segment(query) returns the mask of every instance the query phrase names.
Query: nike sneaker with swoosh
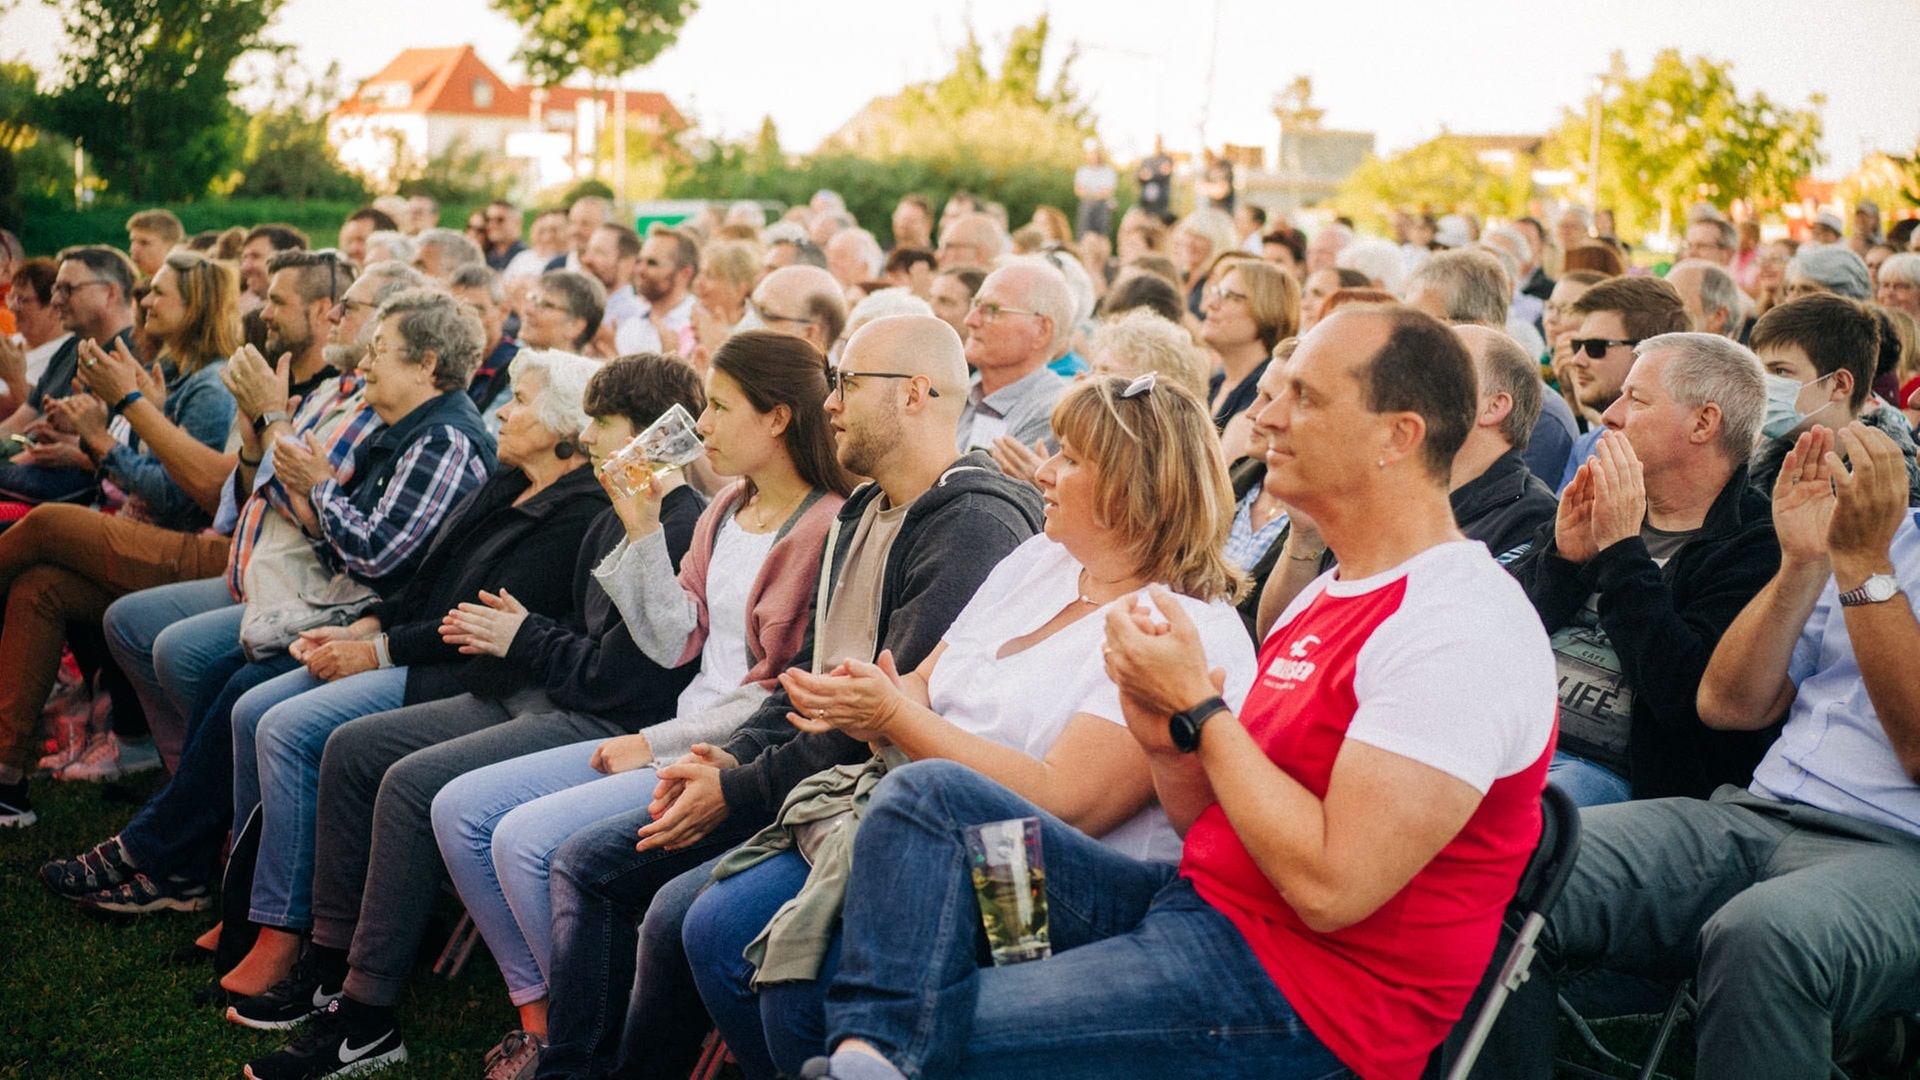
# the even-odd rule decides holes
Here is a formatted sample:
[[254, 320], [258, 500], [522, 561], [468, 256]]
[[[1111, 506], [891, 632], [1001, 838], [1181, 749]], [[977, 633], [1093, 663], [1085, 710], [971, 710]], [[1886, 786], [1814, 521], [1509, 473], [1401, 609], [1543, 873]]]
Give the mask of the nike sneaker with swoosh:
[[372, 1009], [338, 997], [316, 1018], [312, 1029], [281, 1050], [246, 1063], [243, 1074], [250, 1080], [320, 1080], [364, 1075], [406, 1061], [409, 1054], [396, 1026], [389, 1020], [367, 1015]]
[[259, 1030], [285, 1030], [295, 1027], [321, 1012], [342, 995], [342, 986], [338, 983], [329, 986], [308, 956], [303, 955], [286, 977], [261, 994], [238, 1001], [227, 1009], [226, 1017], [231, 1023]]

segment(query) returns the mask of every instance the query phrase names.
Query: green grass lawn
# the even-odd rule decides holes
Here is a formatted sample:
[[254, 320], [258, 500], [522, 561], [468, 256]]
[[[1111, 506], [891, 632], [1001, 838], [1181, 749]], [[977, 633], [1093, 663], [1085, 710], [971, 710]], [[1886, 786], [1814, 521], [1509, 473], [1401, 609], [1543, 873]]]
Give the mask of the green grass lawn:
[[[111, 834], [132, 815], [134, 803], [108, 801], [101, 786], [47, 782], [33, 785], [40, 823], [27, 830], [0, 830], [0, 1010], [0, 1078], [238, 1078], [244, 1061], [282, 1046], [286, 1033], [255, 1032], [227, 1023], [221, 1009], [193, 1004], [191, 993], [211, 979], [210, 967], [166, 968], [160, 958], [211, 925], [214, 915], [161, 914], [116, 927], [95, 923], [46, 890], [35, 878], [39, 866], [49, 858], [74, 854]], [[411, 1062], [384, 1075], [399, 1078], [472, 1078], [479, 1075], [482, 1057], [501, 1035], [515, 1026], [515, 1015], [486, 948], [479, 946], [459, 978], [450, 982], [428, 974], [429, 954], [402, 1001], [401, 1014]], [[159, 783], [156, 776], [131, 788], [139, 799]]]
[[[40, 823], [27, 830], [0, 830], [0, 1029], [0, 1080], [39, 1078], [126, 1080], [239, 1077], [243, 1061], [279, 1047], [287, 1034], [250, 1031], [225, 1022], [222, 1009], [193, 1004], [192, 993], [211, 979], [210, 967], [163, 968], [161, 958], [211, 925], [212, 915], [162, 914], [111, 927], [89, 920], [40, 885], [35, 875], [42, 862], [81, 851], [116, 831], [160, 780], [156, 774], [124, 788], [45, 782], [33, 786]], [[397, 1080], [477, 1077], [483, 1055], [516, 1021], [485, 945], [477, 947], [461, 976], [449, 982], [427, 971], [439, 942], [431, 942], [401, 1003], [402, 1030], [412, 1057], [406, 1065], [380, 1074]], [[1652, 1021], [1633, 1019], [1595, 1025], [1615, 1051], [1634, 1057], [1651, 1038]], [[1661, 1074], [1681, 1080], [1692, 1076], [1691, 1030], [1683, 1021], [1664, 1059]], [[1562, 1031], [1561, 1047], [1573, 1060], [1599, 1064], [1571, 1035]]]

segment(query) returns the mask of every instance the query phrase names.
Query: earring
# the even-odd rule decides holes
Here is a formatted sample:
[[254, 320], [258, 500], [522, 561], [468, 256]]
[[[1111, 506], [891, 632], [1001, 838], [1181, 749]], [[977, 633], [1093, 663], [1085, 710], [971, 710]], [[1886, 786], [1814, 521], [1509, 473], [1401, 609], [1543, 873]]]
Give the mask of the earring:
[[1386, 463], [1383, 457], [1376, 462], [1377, 468], [1385, 469]]
[[553, 453], [555, 457], [561, 460], [567, 460], [573, 457], [577, 451], [573, 441], [563, 441], [555, 446]]

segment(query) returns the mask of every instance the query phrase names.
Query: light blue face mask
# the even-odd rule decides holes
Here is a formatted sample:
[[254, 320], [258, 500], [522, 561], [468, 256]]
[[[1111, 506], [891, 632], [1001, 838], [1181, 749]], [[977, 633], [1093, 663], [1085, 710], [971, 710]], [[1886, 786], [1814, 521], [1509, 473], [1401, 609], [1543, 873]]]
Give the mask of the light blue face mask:
[[1775, 439], [1786, 437], [1813, 416], [1825, 410], [1832, 402], [1811, 413], [1799, 413], [1796, 401], [1804, 388], [1824, 381], [1834, 375], [1836, 371], [1804, 383], [1781, 375], [1765, 374], [1766, 404], [1762, 433], [1766, 438]]

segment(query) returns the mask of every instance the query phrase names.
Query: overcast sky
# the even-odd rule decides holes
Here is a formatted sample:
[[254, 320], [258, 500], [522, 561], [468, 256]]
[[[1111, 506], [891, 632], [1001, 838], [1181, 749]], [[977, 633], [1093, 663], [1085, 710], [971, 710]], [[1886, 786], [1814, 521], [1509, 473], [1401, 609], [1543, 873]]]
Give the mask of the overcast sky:
[[[1269, 99], [1297, 74], [1310, 75], [1329, 126], [1375, 131], [1382, 151], [1404, 148], [1448, 129], [1463, 133], [1542, 132], [1557, 123], [1562, 107], [1579, 102], [1616, 48], [1638, 75], [1663, 46], [1731, 61], [1739, 88], [1801, 106], [1813, 92], [1827, 95], [1824, 175], [1844, 175], [1866, 150], [1912, 150], [1920, 138], [1920, 2], [1909, 0], [1589, 0], [1576, 4], [1513, 0], [1444, 4], [1421, 0], [1305, 4], [1268, 0], [1047, 0], [988, 0], [939, 4], [878, 0], [704, 0], [677, 44], [627, 85], [665, 91], [710, 134], [744, 136], [771, 113], [789, 151], [809, 151], [870, 98], [945, 72], [970, 20], [996, 60], [1010, 28], [1050, 10], [1058, 42], [1080, 44], [1075, 80], [1094, 107], [1103, 136], [1122, 158], [1140, 151], [1160, 129], [1176, 149], [1227, 141], [1271, 147], [1276, 135]], [[374, 74], [399, 47], [474, 44], [482, 58], [513, 79], [517, 28], [478, 0], [287, 0], [271, 33], [316, 71], [337, 60], [349, 84]], [[23, 0], [0, 21], [0, 56], [54, 69], [60, 46], [57, 20], [40, 0]]]

